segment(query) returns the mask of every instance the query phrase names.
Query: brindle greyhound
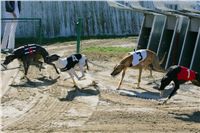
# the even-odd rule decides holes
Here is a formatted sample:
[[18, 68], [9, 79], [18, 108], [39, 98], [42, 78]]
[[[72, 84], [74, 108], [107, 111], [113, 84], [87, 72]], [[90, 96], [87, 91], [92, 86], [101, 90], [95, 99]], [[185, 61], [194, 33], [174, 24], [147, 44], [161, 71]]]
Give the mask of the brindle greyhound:
[[[129, 53], [129, 55], [123, 58], [118, 65], [115, 66], [113, 72], [111, 74], [113, 77], [117, 75], [122, 71], [123, 71], [121, 79], [118, 85], [117, 89], [120, 89], [120, 87], [122, 83], [122, 81], [125, 75], [125, 73], [128, 67], [140, 68], [139, 69], [139, 74], [137, 87], [139, 88], [140, 86], [140, 84], [142, 71], [143, 67], [144, 69], [150, 68], [150, 72], [151, 77], [152, 75], [152, 69], [159, 71], [163, 72], [162, 68], [160, 66], [159, 59], [153, 51], [145, 49], [141, 49], [131, 53]], [[134, 64], [134, 60], [135, 58], [137, 63]], [[149, 67], [152, 65], [152, 68]], [[146, 54], [141, 54], [144, 53]], [[164, 56], [163, 59], [164, 61]]]
[[59, 74], [59, 73], [55, 65], [51, 61], [50, 63], [49, 57], [49, 53], [42, 47], [36, 44], [27, 44], [29, 45], [22, 46], [16, 49], [14, 49], [13, 53], [10, 55], [6, 56], [6, 58], [2, 65], [5, 69], [7, 68], [6, 66], [15, 59], [21, 60], [23, 63], [25, 74], [25, 78], [27, 78], [26, 76], [28, 72], [29, 66], [33, 63], [34, 63], [39, 66], [40, 66], [40, 70], [41, 70], [42, 64], [44, 62], [39, 61], [40, 58], [43, 58], [45, 63], [46, 63], [53, 66], [58, 74]]

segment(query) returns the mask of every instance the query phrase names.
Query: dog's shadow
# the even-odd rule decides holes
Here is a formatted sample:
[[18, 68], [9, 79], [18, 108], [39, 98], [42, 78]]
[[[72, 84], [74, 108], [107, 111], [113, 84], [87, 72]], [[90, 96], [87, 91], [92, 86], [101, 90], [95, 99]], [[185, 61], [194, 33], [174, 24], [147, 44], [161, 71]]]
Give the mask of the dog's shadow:
[[12, 84], [9, 86], [14, 87], [29, 87], [34, 88], [44, 86], [49, 86], [55, 84], [57, 82], [58, 78], [61, 78], [59, 77], [58, 77], [54, 79], [50, 79], [45, 76], [37, 78], [37, 81], [33, 80], [35, 81], [33, 81], [28, 78], [24, 79], [21, 84]]
[[1, 71], [5, 71], [12, 70], [20, 68], [20, 66], [16, 67], [8, 68], [3, 67], [2, 66]]
[[197, 112], [193, 112], [192, 114], [182, 114], [170, 113], [171, 114], [176, 116], [174, 118], [188, 122], [193, 122], [200, 123], [200, 111], [195, 111]]
[[99, 88], [98, 88], [94, 86], [95, 89], [92, 88], [88, 86], [89, 87], [83, 88], [79, 88], [78, 86], [74, 86], [75, 89], [70, 91], [68, 91], [68, 93], [66, 97], [64, 98], [59, 98], [60, 101], [73, 101], [75, 97], [84, 96], [92, 96], [100, 94]]
[[[134, 97], [145, 99], [158, 100], [162, 99], [163, 98], [167, 98], [171, 92], [172, 92], [173, 88], [168, 89], [164, 91], [164, 95], [161, 97], [159, 92], [155, 92], [149, 91], [143, 88], [139, 88], [141, 89], [129, 90], [125, 89], [121, 89], [119, 90], [119, 94], [123, 96]], [[141, 90], [145, 90], [146, 91], [141, 91]]]

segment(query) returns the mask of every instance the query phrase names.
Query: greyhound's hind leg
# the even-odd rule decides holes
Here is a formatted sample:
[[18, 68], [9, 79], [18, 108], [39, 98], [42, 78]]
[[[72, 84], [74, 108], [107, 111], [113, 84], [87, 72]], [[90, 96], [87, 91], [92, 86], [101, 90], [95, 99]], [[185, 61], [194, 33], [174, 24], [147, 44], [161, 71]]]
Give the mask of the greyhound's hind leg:
[[59, 74], [59, 72], [56, 67], [56, 65], [52, 63], [51, 66], [52, 64], [57, 74]]
[[148, 77], [153, 77], [152, 70], [153, 69], [148, 70], [150, 71], [150, 76]]
[[30, 63], [26, 57], [25, 59], [23, 59], [24, 72], [25, 76], [27, 76], [28, 71], [30, 64]]
[[44, 69], [43, 65], [42, 67], [43, 64], [43, 62], [39, 61], [36, 62], [39, 64], [39, 70], [40, 72], [42, 68]]
[[200, 86], [200, 81], [196, 80], [193, 80], [191, 81], [192, 83], [193, 84], [197, 86]]
[[85, 76], [84, 71], [84, 66], [80, 64], [79, 63], [79, 67], [82, 75], [81, 76], [80, 78], [79, 76], [80, 79]]
[[149, 69], [150, 73], [151, 74], [147, 77], [152, 78], [153, 78], [153, 70], [152, 72], [153, 68], [153, 65], [151, 63], [148, 67], [147, 65], [147, 69]]
[[140, 67], [139, 70], [138, 82], [137, 87], [138, 89], [140, 87], [141, 77], [142, 71], [142, 67]]

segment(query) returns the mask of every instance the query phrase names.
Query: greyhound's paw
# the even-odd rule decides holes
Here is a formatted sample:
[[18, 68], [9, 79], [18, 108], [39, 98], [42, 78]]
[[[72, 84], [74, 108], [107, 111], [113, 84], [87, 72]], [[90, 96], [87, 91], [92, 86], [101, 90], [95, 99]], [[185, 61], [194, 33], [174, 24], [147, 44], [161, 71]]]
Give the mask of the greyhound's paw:
[[159, 101], [158, 105], [164, 105], [168, 102], [166, 101], [162, 102], [164, 101], [160, 102]]
[[54, 79], [54, 77], [49, 75], [49, 76], [46, 77], [49, 79]]
[[159, 102], [158, 105], [164, 105], [164, 103], [163, 102]]
[[22, 80], [26, 79], [26, 77], [24, 76], [19, 79]]
[[77, 88], [77, 85], [74, 85], [73, 88]]
[[78, 77], [78, 81], [79, 80], [83, 79], [84, 75], [80, 77]]
[[144, 89], [138, 85], [134, 88], [139, 89]]
[[76, 83], [73, 87], [74, 88], [77, 90], [81, 90], [80, 89]]
[[168, 99], [168, 98], [164, 100], [160, 100], [158, 104], [159, 105], [163, 105], [167, 103]]
[[153, 86], [152, 88], [157, 89], [155, 90], [159, 90], [159, 86]]
[[153, 78], [154, 79], [153, 75], [149, 75], [149, 76], [146, 77], [148, 78]]
[[59, 74], [58, 77], [55, 78], [55, 80], [60, 79], [61, 76]]

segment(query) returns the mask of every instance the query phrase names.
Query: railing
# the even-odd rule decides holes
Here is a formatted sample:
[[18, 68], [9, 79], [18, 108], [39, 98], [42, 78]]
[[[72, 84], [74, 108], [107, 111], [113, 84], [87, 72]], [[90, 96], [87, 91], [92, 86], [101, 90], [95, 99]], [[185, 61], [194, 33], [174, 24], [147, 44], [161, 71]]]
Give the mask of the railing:
[[19, 22], [34, 21], [38, 21], [39, 22], [39, 26], [38, 30], [37, 34], [38, 33], [36, 38], [38, 38], [38, 43], [41, 44], [42, 44], [42, 27], [41, 18], [1, 18], [1, 23], [3, 23], [3, 21], [8, 21], [12, 22], [15, 21]]

